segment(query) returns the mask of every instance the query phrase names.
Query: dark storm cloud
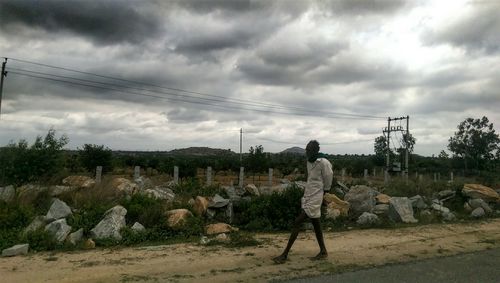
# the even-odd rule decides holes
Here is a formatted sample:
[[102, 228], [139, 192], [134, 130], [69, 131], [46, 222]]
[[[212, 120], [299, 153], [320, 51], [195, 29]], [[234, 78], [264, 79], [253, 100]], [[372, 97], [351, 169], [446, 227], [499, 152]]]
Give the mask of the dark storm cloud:
[[41, 1], [19, 0], [8, 0], [0, 2], [0, 14], [2, 30], [7, 33], [13, 26], [20, 25], [44, 30], [48, 32], [68, 32], [89, 38], [97, 43], [106, 45], [126, 42], [139, 43], [150, 38], [154, 38], [161, 30], [160, 21], [152, 12], [135, 6], [133, 3], [142, 3], [134, 2], [125, 3], [121, 1], [61, 1], [53, 0]]
[[472, 12], [458, 21], [444, 28], [430, 31], [424, 34], [423, 39], [428, 45], [442, 44], [446, 43], [463, 48], [471, 52], [480, 51], [490, 54], [500, 52], [500, 16], [499, 18], [500, 3], [495, 1], [483, 1], [472, 5]]
[[334, 14], [348, 15], [352, 15], [389, 14], [398, 11], [406, 5], [406, 2], [402, 0], [330, 0], [328, 1], [321, 1], [319, 6], [325, 8], [330, 12]]

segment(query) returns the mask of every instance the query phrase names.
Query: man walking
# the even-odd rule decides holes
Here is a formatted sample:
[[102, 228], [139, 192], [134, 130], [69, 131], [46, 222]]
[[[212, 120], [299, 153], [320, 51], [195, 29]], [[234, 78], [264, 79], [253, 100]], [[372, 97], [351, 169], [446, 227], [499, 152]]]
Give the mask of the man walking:
[[319, 144], [316, 140], [312, 140], [306, 145], [307, 167], [307, 182], [301, 202], [301, 212], [295, 220], [287, 246], [281, 255], [273, 258], [273, 261], [280, 264], [286, 261], [290, 250], [299, 233], [302, 224], [309, 218], [312, 222], [317, 240], [321, 251], [315, 256], [310, 259], [314, 260], [325, 259], [328, 255], [324, 242], [323, 235], [320, 223], [321, 211], [321, 207], [323, 200], [324, 191], [328, 191], [332, 185], [333, 176], [332, 165], [319, 150]]

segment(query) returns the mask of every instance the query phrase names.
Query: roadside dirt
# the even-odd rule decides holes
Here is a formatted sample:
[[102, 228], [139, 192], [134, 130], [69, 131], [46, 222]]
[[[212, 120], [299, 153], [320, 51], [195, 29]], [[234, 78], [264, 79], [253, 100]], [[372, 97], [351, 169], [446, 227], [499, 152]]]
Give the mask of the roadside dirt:
[[264, 243], [258, 246], [232, 249], [218, 246], [203, 246], [195, 244], [183, 244], [115, 249], [97, 249], [90, 251], [47, 253], [41, 253], [9, 258], [0, 258], [0, 277], [2, 282], [200, 282], [262, 282], [344, 271], [365, 267], [456, 254], [500, 247], [500, 219], [477, 222], [448, 224], [437, 224], [397, 229], [371, 229], [340, 232], [325, 232], [325, 239], [330, 256], [327, 261], [312, 262], [307, 258], [319, 252], [313, 231], [301, 233], [292, 250], [287, 263], [280, 265], [273, 264], [271, 258], [279, 254], [286, 243], [288, 234], [258, 234], [257, 238]]

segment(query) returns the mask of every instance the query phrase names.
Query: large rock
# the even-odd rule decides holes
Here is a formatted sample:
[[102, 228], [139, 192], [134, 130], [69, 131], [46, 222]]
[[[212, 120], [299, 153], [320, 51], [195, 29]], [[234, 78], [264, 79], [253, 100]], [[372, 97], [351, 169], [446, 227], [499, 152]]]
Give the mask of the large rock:
[[71, 208], [64, 202], [56, 198], [53, 201], [51, 206], [49, 210], [46, 215], [46, 219], [49, 221], [64, 218], [72, 214]]
[[379, 217], [376, 215], [372, 213], [366, 212], [364, 212], [356, 221], [358, 225], [365, 226], [371, 226], [377, 224], [379, 221]]
[[2, 256], [5, 257], [20, 255], [22, 254], [25, 255], [28, 253], [29, 248], [29, 244], [19, 244], [3, 250], [2, 252]]
[[46, 231], [52, 235], [53, 235], [56, 240], [60, 243], [62, 243], [66, 238], [71, 231], [71, 226], [70, 226], [66, 223], [66, 219], [62, 219], [56, 220], [50, 223], [45, 226], [45, 231]]
[[48, 220], [47, 219], [45, 216], [36, 216], [30, 224], [23, 230], [25, 234], [26, 233], [31, 232], [40, 229], [46, 225]]
[[379, 204], [389, 204], [391, 197], [385, 194], [379, 194], [374, 198], [376, 199], [376, 203]]
[[193, 216], [193, 215], [189, 210], [185, 209], [173, 209], [175, 210], [171, 210], [166, 213], [168, 225], [173, 228], [177, 228], [185, 224], [188, 218]]
[[65, 186], [55, 185], [57, 186], [52, 186], [49, 188], [51, 196], [55, 197], [60, 195], [64, 193], [72, 192], [79, 189], [79, 187]]
[[205, 231], [207, 235], [214, 235], [224, 233], [229, 233], [234, 231], [238, 231], [238, 229], [228, 224], [224, 223], [217, 223], [215, 224], [210, 224], [205, 227]]
[[139, 222], [135, 222], [131, 228], [131, 230], [135, 231], [136, 232], [140, 232], [145, 230], [145, 227], [141, 224]]
[[350, 212], [354, 217], [358, 217], [364, 212], [372, 212], [376, 204], [375, 196], [379, 193], [375, 190], [367, 186], [361, 185], [357, 186], [353, 186], [346, 194], [344, 198], [345, 201], [349, 202], [350, 206]]
[[340, 211], [341, 215], [347, 216], [349, 211], [350, 206], [349, 202], [345, 201], [342, 200], [335, 195], [329, 193], [325, 193], [323, 197], [324, 201], [327, 205], [328, 208], [332, 209], [336, 209]]
[[231, 200], [225, 199], [218, 194], [216, 194], [209, 202], [208, 207], [211, 208], [219, 208], [227, 206]]
[[103, 219], [90, 231], [92, 238], [98, 239], [102, 239], [111, 238], [117, 240], [121, 240], [122, 238], [120, 231], [122, 228], [126, 226], [125, 215], [127, 214], [127, 210], [123, 207], [118, 205], [105, 212]]
[[473, 199], [480, 198], [487, 202], [500, 202], [500, 196], [496, 191], [491, 188], [478, 184], [465, 184], [462, 190], [463, 194], [468, 197]]
[[407, 197], [394, 197], [390, 199], [389, 208], [389, 217], [395, 221], [406, 223], [415, 223], [419, 221], [414, 218], [412, 205], [410, 201]]
[[148, 178], [143, 176], [137, 177], [139, 178], [134, 179], [134, 181], [138, 186], [140, 190], [152, 189], [153, 187], [153, 182]]
[[448, 208], [441, 205], [437, 203], [432, 203], [431, 208], [436, 211], [442, 214], [444, 213], [448, 213], [451, 211]]
[[443, 221], [449, 222], [457, 220], [456, 219], [456, 217], [454, 213], [452, 212], [448, 212], [446, 213], [442, 213], [442, 217]]
[[95, 181], [94, 179], [87, 176], [69, 176], [62, 180], [63, 185], [80, 188], [90, 188], [94, 186], [95, 185]]
[[389, 204], [378, 204], [374, 206], [373, 213], [379, 215], [387, 215], [389, 210]]
[[246, 193], [253, 196], [259, 196], [260, 194], [259, 189], [253, 184], [249, 184], [245, 186], [245, 189], [244, 187]]
[[31, 199], [35, 199], [39, 194], [48, 190], [48, 187], [47, 187], [36, 185], [27, 184], [17, 188], [17, 193], [19, 197], [19, 198], [30, 197]]
[[67, 242], [75, 246], [80, 242], [82, 241], [83, 237], [83, 228], [81, 228], [75, 232], [71, 233], [67, 238]]
[[10, 202], [14, 199], [15, 195], [15, 190], [13, 186], [8, 186], [6, 187], [0, 187], [0, 199], [1, 201]]
[[443, 190], [438, 192], [436, 195], [436, 197], [440, 200], [446, 200], [454, 197], [456, 193], [455, 191], [448, 189], [447, 190]]
[[490, 214], [494, 211], [493, 210], [483, 199], [477, 198], [479, 199], [470, 199], [468, 202], [468, 203], [473, 210], [479, 207], [483, 208], [485, 213]]
[[91, 239], [87, 239], [83, 244], [83, 248], [86, 249], [94, 249], [95, 247], [95, 242]]
[[409, 199], [411, 203], [413, 208], [416, 209], [421, 209], [419, 210], [425, 209], [428, 207], [426, 203], [425, 202], [423, 197], [419, 195], [415, 195], [415, 196], [409, 198]]
[[472, 211], [470, 216], [473, 218], [480, 218], [484, 216], [485, 216], [485, 212], [483, 208], [481, 207], [479, 207], [477, 208]]
[[144, 194], [145, 194], [152, 198], [156, 199], [165, 200], [169, 202], [172, 202], [175, 198], [175, 194], [171, 189], [163, 187], [158, 187], [158, 186], [151, 189], [148, 189], [144, 190]]
[[134, 194], [139, 191], [139, 186], [135, 183], [125, 178], [116, 178], [112, 180], [111, 185], [112, 188], [124, 194], [125, 194], [129, 195]]
[[201, 217], [201, 216], [205, 215], [208, 208], [209, 200], [208, 202], [207, 198], [201, 196], [197, 196], [194, 201], [193, 208], [194, 211], [196, 215]]

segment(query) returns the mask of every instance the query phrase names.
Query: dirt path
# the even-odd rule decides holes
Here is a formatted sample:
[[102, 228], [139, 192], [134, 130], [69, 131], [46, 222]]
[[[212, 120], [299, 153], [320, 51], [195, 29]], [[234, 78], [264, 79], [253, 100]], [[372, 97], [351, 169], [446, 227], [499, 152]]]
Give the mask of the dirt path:
[[475, 251], [500, 247], [500, 218], [487, 221], [455, 224], [438, 224], [390, 230], [372, 229], [325, 233], [325, 239], [330, 255], [328, 261], [312, 262], [307, 258], [316, 254], [318, 249], [313, 232], [301, 233], [290, 254], [290, 260], [282, 265], [272, 264], [271, 258], [279, 254], [286, 243], [288, 234], [260, 234], [256, 236], [266, 244], [253, 247], [231, 249], [218, 246], [202, 246], [194, 244], [181, 244], [162, 246], [117, 249], [100, 249], [88, 251], [65, 253], [40, 253], [33, 255], [8, 258], [0, 258], [0, 277], [2, 282], [189, 282], [202, 281], [211, 282], [263, 282], [274, 279], [283, 279], [343, 271], [366, 266], [372, 266]]

